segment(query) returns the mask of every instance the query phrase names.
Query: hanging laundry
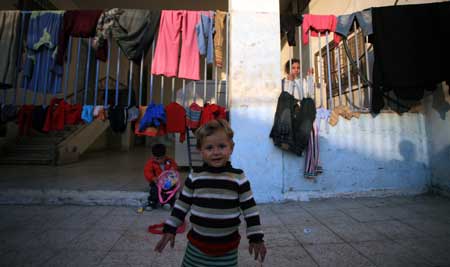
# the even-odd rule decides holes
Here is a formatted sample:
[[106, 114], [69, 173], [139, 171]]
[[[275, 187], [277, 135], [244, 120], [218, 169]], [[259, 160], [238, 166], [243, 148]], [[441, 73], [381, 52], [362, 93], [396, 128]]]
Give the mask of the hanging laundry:
[[155, 104], [151, 103], [147, 108], [143, 117], [140, 122], [139, 127], [139, 131], [144, 131], [147, 127], [152, 126], [158, 127], [162, 124], [166, 124], [166, 115], [164, 110], [164, 106], [161, 104]]
[[374, 87], [372, 101], [372, 108], [375, 113], [379, 113], [384, 106], [383, 93], [393, 90], [398, 98], [417, 101], [423, 98], [425, 90], [434, 90], [437, 84], [443, 81], [450, 82], [450, 52], [446, 39], [450, 34], [450, 29], [448, 22], [450, 11], [450, 2], [446, 2], [426, 4], [393, 6], [372, 8], [373, 32], [372, 42], [374, 49], [373, 81]]
[[3, 104], [1, 105], [0, 106], [0, 121], [1, 123], [5, 123], [10, 121], [14, 121], [17, 118], [18, 108], [16, 105], [12, 104]]
[[223, 49], [225, 46], [225, 39], [227, 38], [225, 32], [227, 12], [216, 10], [214, 21], [215, 28], [214, 41], [214, 51], [216, 66], [220, 68], [222, 68], [223, 64]]
[[316, 107], [315, 103], [313, 99], [308, 97], [304, 98], [300, 101], [300, 108], [293, 121], [294, 132], [295, 140], [296, 144], [303, 150], [307, 147], [309, 140], [311, 132], [313, 129], [313, 124], [316, 118]]
[[207, 63], [212, 64], [214, 59], [213, 58], [213, 53], [214, 49], [213, 42], [214, 27], [213, 23], [214, 17], [214, 12], [204, 12], [207, 14], [201, 14], [199, 23], [196, 25], [196, 29], [198, 44], [200, 55], [206, 55]]
[[96, 26], [96, 31], [95, 36], [92, 41], [92, 46], [95, 50], [102, 49], [108, 50], [107, 49], [108, 42], [107, 44], [108, 39], [111, 35], [112, 28], [115, 22], [118, 21], [120, 16], [123, 12], [123, 10], [118, 8], [115, 8], [106, 10], [101, 14]]
[[360, 114], [359, 112], [352, 112], [349, 107], [350, 106], [337, 106], [331, 111], [330, 116], [329, 123], [331, 126], [335, 126], [338, 122], [339, 118], [339, 116], [341, 116], [346, 119], [349, 120], [354, 117], [357, 118], [359, 118]]
[[59, 30], [62, 23], [63, 15], [63, 11], [33, 11], [29, 22], [28, 29], [26, 49], [26, 60], [24, 68], [24, 89], [42, 91], [57, 93], [61, 91], [61, 81], [63, 70], [62, 66], [56, 63], [56, 58]]
[[98, 105], [94, 107], [93, 114], [94, 118], [104, 121], [107, 119], [106, 113], [103, 105]]
[[281, 14], [280, 17], [280, 30], [281, 38], [283, 38], [285, 34], [286, 35], [289, 46], [296, 46], [295, 36], [296, 28], [302, 24], [303, 19], [302, 15], [298, 14]]
[[319, 129], [320, 121], [321, 120], [325, 120], [323, 121], [327, 122], [330, 116], [331, 112], [331, 111], [325, 108], [321, 107], [321, 108], [316, 109], [316, 120], [318, 120], [318, 127]]
[[112, 26], [112, 36], [120, 47], [128, 59], [133, 61], [139, 64], [141, 60], [142, 54], [148, 51], [152, 44], [160, 21], [161, 11], [155, 11], [136, 9], [124, 9], [117, 20], [115, 20]]
[[116, 106], [109, 108], [109, 112], [108, 117], [110, 122], [110, 126], [113, 131], [117, 133], [122, 133], [126, 130], [128, 121], [127, 116], [127, 111], [125, 107]]
[[94, 106], [90, 105], [84, 105], [82, 111], [81, 117], [84, 122], [89, 124], [90, 123], [92, 122], [94, 118], [93, 114]]
[[[195, 27], [198, 23], [200, 19], [200, 11], [167, 10], [163, 10], [161, 14], [161, 18], [155, 52], [152, 64], [151, 73], [157, 75], [163, 75], [167, 77], [176, 77], [195, 80], [200, 80], [200, 62], [197, 36], [195, 31]], [[181, 52], [178, 66], [178, 57], [180, 33], [182, 42], [181, 47]]]
[[82, 119], [81, 116], [82, 110], [83, 108], [81, 104], [67, 104], [65, 108], [65, 112], [64, 121], [65, 125], [75, 125], [81, 123]]
[[314, 100], [310, 98], [303, 98], [300, 105], [298, 104], [298, 100], [292, 95], [285, 91], [284, 90], [284, 86], [278, 99], [277, 106], [274, 118], [274, 123], [269, 136], [273, 139], [274, 145], [284, 150], [290, 151], [300, 156], [307, 146], [309, 141], [310, 135], [316, 115], [316, 110]]
[[32, 122], [32, 114], [35, 107], [34, 105], [23, 105], [20, 109], [18, 113], [18, 121], [19, 135], [22, 136], [27, 135], [27, 136], [31, 134]]
[[186, 112], [184, 108], [179, 104], [175, 102], [173, 102], [168, 105], [165, 108], [166, 115], [167, 119], [166, 127], [167, 133], [180, 133], [179, 142], [183, 143], [186, 137]]
[[335, 32], [342, 36], [347, 37], [349, 33], [353, 26], [355, 18], [357, 23], [362, 30], [364, 36], [368, 36], [373, 33], [372, 18], [372, 9], [367, 9], [365, 10], [346, 15], [342, 15], [337, 17], [337, 23]]
[[[335, 32], [337, 21], [336, 16], [332, 15], [315, 15], [307, 14], [303, 16], [302, 31], [302, 40], [305, 45], [309, 43], [308, 30], [311, 30], [310, 36], [318, 36], [318, 33], [333, 32]], [[340, 36], [335, 34], [334, 36], [334, 40], [337, 44], [340, 40]]]
[[201, 107], [196, 103], [195, 102], [190, 105], [190, 106], [186, 108], [186, 123], [188, 128], [191, 129], [197, 129], [200, 125], [200, 119], [202, 111], [202, 107]]
[[69, 104], [63, 99], [56, 98], [52, 98], [46, 112], [46, 116], [44, 125], [42, 129], [42, 131], [46, 132], [53, 131], [60, 131], [64, 129], [66, 111], [67, 107]]
[[202, 111], [200, 121], [200, 126], [206, 123], [211, 120], [218, 119], [222, 119], [226, 120], [226, 112], [225, 108], [216, 104], [210, 104], [206, 103]]
[[146, 112], [148, 108], [147, 106], [140, 106], [139, 108], [139, 112], [140, 114], [138, 120], [137, 119], [134, 126], [135, 128], [134, 133], [138, 136], [148, 136], [152, 137], [165, 135], [167, 134], [164, 123], [163, 125], [162, 123], [159, 127], [151, 126], [150, 126], [146, 128], [142, 131], [140, 131], [140, 125], [141, 121], [146, 113]]
[[[96, 33], [96, 28], [99, 18], [103, 11], [101, 10], [71, 10], [64, 13], [63, 22], [62, 26], [59, 32], [58, 47], [57, 58], [57, 62], [59, 65], [63, 65], [65, 60], [66, 60], [67, 48], [69, 41], [70, 36], [74, 37], [78, 37], [85, 38], [94, 37]], [[107, 46], [105, 46], [100, 49], [96, 49], [96, 58], [105, 61], [107, 56]]]
[[316, 122], [314, 120], [310, 134], [306, 151], [305, 156], [304, 177], [308, 179], [314, 179], [323, 172], [322, 168], [319, 164], [319, 145], [318, 128]]
[[42, 130], [44, 126], [46, 117], [46, 113], [49, 107], [50, 106], [45, 107], [45, 108], [41, 105], [37, 106], [36, 105], [32, 112], [32, 128], [37, 131], [42, 132]]
[[20, 18], [20, 11], [0, 11], [0, 30], [1, 28], [0, 34], [0, 89], [7, 89], [13, 86], [17, 71], [17, 60], [19, 40], [20, 28], [19, 30]]
[[128, 120], [129, 122], [137, 120], [139, 117], [139, 109], [137, 107], [133, 106], [127, 109], [128, 113]]

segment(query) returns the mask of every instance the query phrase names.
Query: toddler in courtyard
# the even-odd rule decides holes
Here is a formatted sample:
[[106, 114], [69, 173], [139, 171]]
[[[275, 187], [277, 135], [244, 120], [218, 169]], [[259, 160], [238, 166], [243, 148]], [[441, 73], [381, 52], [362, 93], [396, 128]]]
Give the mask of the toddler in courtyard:
[[[158, 195], [157, 180], [163, 171], [170, 170], [177, 171], [177, 165], [174, 159], [171, 158], [166, 155], [166, 146], [163, 144], [156, 144], [152, 146], [152, 153], [153, 157], [148, 160], [144, 167], [144, 175], [146, 179], [149, 183], [149, 187], [148, 208], [154, 209], [158, 207], [159, 202]], [[169, 205], [173, 206], [176, 197], [172, 197], [169, 201]]]
[[183, 224], [186, 214], [190, 212], [190, 220], [192, 227], [187, 235], [188, 242], [183, 261], [181, 266], [237, 266], [238, 254], [238, 248], [240, 240], [239, 228], [241, 212], [246, 222], [246, 234], [249, 241], [249, 252], [254, 255], [255, 260], [263, 262], [266, 254], [259, 214], [254, 200], [249, 181], [242, 170], [233, 168], [229, 160], [234, 148], [233, 132], [226, 120], [212, 120], [200, 127], [195, 133], [197, 141], [197, 146], [204, 162], [203, 166], [195, 169], [186, 180], [182, 192], [177, 200], [169, 218], [165, 222], [162, 237], [155, 247], [155, 251], [162, 252], [168, 243], [174, 247], [176, 229]]

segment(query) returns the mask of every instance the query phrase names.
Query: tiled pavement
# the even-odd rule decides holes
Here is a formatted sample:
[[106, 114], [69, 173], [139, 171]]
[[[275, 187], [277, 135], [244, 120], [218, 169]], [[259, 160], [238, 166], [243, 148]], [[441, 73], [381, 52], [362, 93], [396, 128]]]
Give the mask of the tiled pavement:
[[[416, 196], [414, 197], [401, 197], [317, 200], [308, 202], [291, 202], [280, 204], [259, 205], [265, 232], [265, 238], [268, 249], [268, 254], [263, 266], [287, 267], [294, 266], [450, 266], [450, 199], [434, 196]], [[179, 266], [183, 255], [186, 242], [185, 236], [178, 235], [174, 249], [167, 248], [161, 255], [152, 251], [159, 237], [146, 232], [148, 225], [161, 222], [169, 213], [163, 209], [138, 214], [133, 207], [94, 206], [9, 206], [0, 206], [0, 266]], [[251, 258], [247, 250], [248, 244], [243, 238], [239, 252], [239, 266], [261, 266]], [[240, 233], [244, 233], [243, 226]]]

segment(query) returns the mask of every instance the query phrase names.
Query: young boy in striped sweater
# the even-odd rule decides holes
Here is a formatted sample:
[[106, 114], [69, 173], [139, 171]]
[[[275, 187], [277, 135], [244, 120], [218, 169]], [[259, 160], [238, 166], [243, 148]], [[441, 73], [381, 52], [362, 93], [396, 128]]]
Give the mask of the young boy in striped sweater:
[[204, 162], [203, 166], [195, 169], [187, 178], [181, 194], [175, 204], [170, 216], [166, 221], [164, 227], [164, 234], [155, 247], [155, 251], [162, 252], [169, 241], [172, 248], [174, 246], [176, 229], [183, 223], [186, 215], [190, 212], [190, 220], [192, 227], [187, 235], [188, 239], [187, 249], [181, 266], [237, 266], [238, 250], [240, 235], [238, 231], [241, 213], [246, 221], [246, 234], [249, 241], [249, 252], [254, 255], [255, 260], [263, 261], [266, 254], [259, 214], [254, 200], [249, 181], [242, 170], [233, 168], [229, 160], [234, 148], [233, 132], [226, 120], [212, 120], [200, 127], [195, 133], [197, 140], [197, 145]]

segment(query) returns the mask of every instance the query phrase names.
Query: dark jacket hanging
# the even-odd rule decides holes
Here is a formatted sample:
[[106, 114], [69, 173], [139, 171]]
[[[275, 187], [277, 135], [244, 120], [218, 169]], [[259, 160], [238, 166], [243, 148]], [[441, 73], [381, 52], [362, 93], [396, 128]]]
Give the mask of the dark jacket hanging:
[[373, 77], [374, 86], [381, 90], [373, 90], [373, 98], [372, 105], [374, 112], [378, 113], [384, 106], [382, 92], [393, 90], [400, 99], [419, 100], [424, 96], [424, 90], [434, 90], [437, 83], [450, 80], [450, 51], [444, 38], [450, 35], [450, 28], [447, 23], [450, 13], [450, 2], [427, 4], [380, 7], [372, 9], [373, 31], [372, 41], [375, 53]]

